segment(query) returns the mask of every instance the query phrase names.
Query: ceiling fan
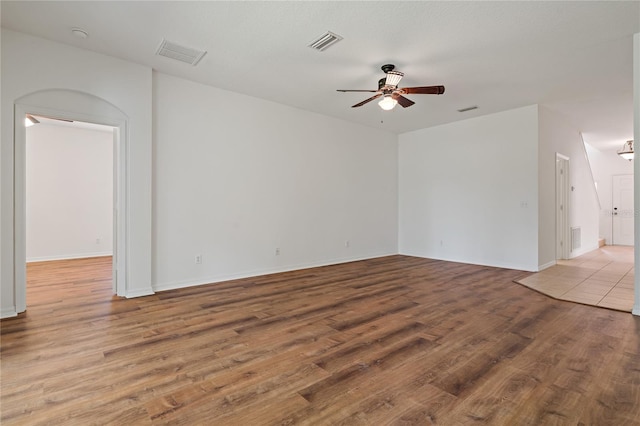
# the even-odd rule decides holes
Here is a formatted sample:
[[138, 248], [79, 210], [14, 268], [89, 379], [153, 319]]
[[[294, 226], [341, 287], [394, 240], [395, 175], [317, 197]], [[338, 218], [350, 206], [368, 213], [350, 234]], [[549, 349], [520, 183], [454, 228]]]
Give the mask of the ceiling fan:
[[379, 80], [377, 90], [358, 90], [338, 89], [339, 92], [367, 92], [376, 93], [375, 95], [367, 99], [352, 106], [352, 108], [359, 107], [375, 99], [382, 98], [379, 102], [379, 106], [384, 110], [391, 110], [398, 104], [405, 108], [409, 107], [415, 103], [402, 95], [409, 94], [434, 94], [439, 95], [444, 93], [445, 87], [441, 85], [433, 86], [399, 88], [398, 84], [404, 75], [402, 72], [394, 71], [396, 65], [390, 64], [385, 64], [380, 68], [385, 72], [386, 77]]
[[25, 127], [29, 127], [40, 123], [40, 121], [36, 117], [47, 119], [60, 121], [65, 122], [73, 123], [73, 120], [43, 116], [44, 115], [39, 115], [35, 116], [31, 114], [26, 114], [25, 117]]

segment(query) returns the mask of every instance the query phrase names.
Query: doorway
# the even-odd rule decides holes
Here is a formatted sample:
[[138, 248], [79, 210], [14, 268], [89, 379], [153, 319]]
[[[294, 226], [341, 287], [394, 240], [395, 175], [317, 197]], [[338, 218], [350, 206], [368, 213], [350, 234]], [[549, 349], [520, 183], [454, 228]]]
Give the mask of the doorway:
[[128, 207], [127, 196], [128, 192], [127, 163], [128, 153], [127, 118], [121, 111], [102, 99], [85, 93], [59, 89], [50, 89], [26, 95], [14, 104], [14, 179], [13, 244], [12, 262], [14, 266], [12, 270], [15, 314], [23, 312], [27, 309], [26, 292], [26, 174], [26, 131], [24, 119], [27, 114], [58, 119], [105, 125], [113, 128], [113, 201], [113, 260], [112, 265], [113, 287], [110, 291], [120, 296], [127, 296], [127, 277]]
[[[49, 271], [56, 274], [55, 280], [65, 280], [66, 271], [78, 265], [85, 264], [82, 282], [105, 286], [105, 264], [112, 270], [113, 243], [114, 163], [114, 127], [34, 115], [29, 115], [25, 123], [31, 124], [26, 128], [25, 157], [26, 186], [25, 191], [27, 286], [31, 286]], [[92, 276], [91, 262], [86, 260], [101, 258], [99, 272]], [[109, 290], [115, 292], [115, 287], [109, 285]], [[27, 289], [32, 296], [35, 291]]]
[[612, 178], [612, 244], [617, 245], [634, 246], [634, 175], [614, 175]]

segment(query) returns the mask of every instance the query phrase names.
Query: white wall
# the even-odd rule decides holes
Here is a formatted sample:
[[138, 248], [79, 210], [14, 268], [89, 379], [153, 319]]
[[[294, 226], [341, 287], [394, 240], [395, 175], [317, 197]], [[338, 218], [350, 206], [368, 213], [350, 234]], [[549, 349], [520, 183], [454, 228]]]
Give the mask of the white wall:
[[42, 123], [26, 129], [26, 211], [27, 261], [35, 261], [112, 255], [113, 215], [113, 132], [58, 126]]
[[535, 271], [538, 267], [537, 250], [538, 229], [537, 156], [538, 131], [537, 106], [530, 106], [399, 135], [399, 251], [403, 254], [439, 259]]
[[[386, 255], [397, 253], [397, 152], [395, 135], [247, 96], [225, 91], [163, 74], [154, 73], [154, 281], [156, 290], [217, 281], [230, 278]], [[194, 264], [195, 255], [202, 255], [202, 264]]]
[[[1, 179], [2, 199], [0, 207], [0, 317], [16, 313], [16, 301], [13, 283], [13, 104], [31, 93], [52, 89], [65, 89], [90, 94], [111, 103], [127, 116], [129, 147], [129, 238], [127, 254], [131, 295], [231, 278], [397, 253], [533, 271], [555, 259], [554, 171], [556, 151], [567, 154], [572, 159], [573, 205], [571, 224], [583, 227], [583, 249], [597, 243], [598, 218], [593, 187], [586, 180], [578, 133], [547, 109], [531, 106], [399, 135], [395, 135], [280, 105], [159, 74], [135, 64], [3, 29], [1, 60]], [[202, 255], [202, 265], [193, 263], [196, 254]]]
[[[605, 239], [606, 244], [612, 244], [612, 196], [613, 176], [618, 175], [633, 175], [633, 162], [624, 159], [619, 156], [615, 150], [611, 151], [601, 151], [587, 144], [585, 144], [595, 181], [597, 182], [597, 191], [600, 202], [599, 227], [599, 236]], [[622, 140], [618, 149], [622, 148], [623, 141]]]
[[[33, 100], [32, 94], [61, 89], [94, 96], [115, 106], [127, 116], [129, 199], [128, 279], [132, 286], [126, 295], [150, 294], [154, 287], [159, 289], [214, 281], [229, 278], [397, 253], [397, 136], [389, 133], [157, 74], [154, 90], [152, 70], [131, 63], [4, 29], [2, 33], [2, 172], [1, 237], [1, 317], [17, 313], [16, 291], [13, 281], [13, 144], [14, 104]], [[203, 256], [202, 265], [193, 264], [195, 253]], [[55, 100], [44, 107], [56, 108]], [[275, 256], [275, 247], [280, 247], [281, 255]], [[156, 138], [152, 153], [152, 133]]]
[[0, 316], [15, 315], [18, 307], [14, 285], [13, 264], [13, 218], [14, 204], [13, 183], [14, 103], [32, 93], [53, 89], [63, 89], [94, 96], [103, 100], [118, 108], [127, 117], [129, 198], [128, 224], [129, 238], [126, 254], [128, 262], [128, 295], [150, 294], [151, 288], [151, 199], [152, 69], [118, 59], [19, 33], [2, 29], [1, 50], [1, 97], [2, 124], [0, 146], [1, 152], [2, 194], [0, 224], [1, 255], [0, 288]]
[[556, 242], [555, 223], [556, 219], [555, 204], [555, 180], [556, 152], [570, 158], [570, 184], [572, 188], [569, 201], [569, 227], [581, 227], [581, 248], [571, 251], [570, 257], [575, 257], [598, 248], [599, 220], [599, 204], [588, 162], [586, 151], [579, 132], [562, 116], [542, 106], [539, 109], [539, 155], [540, 221], [539, 251], [540, 265], [548, 265], [556, 260]]

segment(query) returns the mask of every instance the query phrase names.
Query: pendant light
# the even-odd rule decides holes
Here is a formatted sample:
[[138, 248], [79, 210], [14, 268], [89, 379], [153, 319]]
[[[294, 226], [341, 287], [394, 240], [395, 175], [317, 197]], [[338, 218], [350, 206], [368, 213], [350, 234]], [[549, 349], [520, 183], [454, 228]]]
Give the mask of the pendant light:
[[626, 141], [621, 150], [617, 152], [621, 157], [625, 159], [630, 161], [634, 159], [634, 153], [633, 140], [630, 140]]

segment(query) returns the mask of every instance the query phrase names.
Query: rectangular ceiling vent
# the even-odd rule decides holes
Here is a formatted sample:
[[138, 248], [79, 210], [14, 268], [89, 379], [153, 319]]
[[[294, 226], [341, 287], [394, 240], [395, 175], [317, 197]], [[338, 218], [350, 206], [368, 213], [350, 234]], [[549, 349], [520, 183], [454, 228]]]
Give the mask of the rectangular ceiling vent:
[[343, 37], [329, 31], [327, 32], [311, 43], [307, 46], [319, 51], [324, 51], [329, 47], [343, 39]]
[[180, 45], [163, 39], [155, 54], [183, 62], [195, 66], [204, 57], [207, 52], [205, 51]]
[[456, 111], [463, 113], [461, 112], [465, 112], [473, 110], [478, 109], [478, 106], [471, 106], [465, 108], [459, 109]]

